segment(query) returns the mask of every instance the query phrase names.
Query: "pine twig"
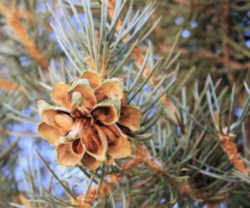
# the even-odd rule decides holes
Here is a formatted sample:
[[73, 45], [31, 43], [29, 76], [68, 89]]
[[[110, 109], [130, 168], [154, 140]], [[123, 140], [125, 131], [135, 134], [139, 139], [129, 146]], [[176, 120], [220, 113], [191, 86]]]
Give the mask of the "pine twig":
[[[163, 95], [160, 100], [166, 107], [171, 113], [173, 121], [175, 121], [177, 124], [177, 119], [175, 113], [176, 113], [176, 109], [173, 103], [168, 99], [166, 95]], [[137, 46], [132, 53], [132, 55], [135, 59], [137, 64], [140, 66], [143, 64], [144, 60], [142, 55], [143, 53], [143, 51], [141, 47]], [[110, 18], [112, 18], [114, 14], [115, 1], [113, 0], [112, 0], [108, 2], [109, 10], [109, 14]], [[156, 73], [153, 73], [150, 79], [153, 86], [155, 86], [157, 85], [159, 81], [158, 76]], [[122, 21], [120, 19], [117, 24], [116, 30], [119, 32], [121, 29], [122, 25]], [[150, 72], [150, 68], [148, 67], [147, 66], [143, 74], [145, 78], [146, 77], [147, 77]], [[126, 41], [127, 38], [129, 38], [129, 36], [126, 36], [123, 41]]]
[[[235, 136], [234, 134], [226, 132], [228, 128], [229, 127], [225, 127], [222, 129], [222, 133], [218, 133], [218, 138], [221, 143], [222, 143], [224, 152], [226, 153], [230, 162], [231, 162], [235, 169], [242, 173], [243, 175], [247, 176], [248, 174], [248, 169], [246, 168], [244, 163], [240, 156], [239, 151], [238, 153], [237, 147], [233, 140], [233, 139]], [[215, 117], [216, 125], [219, 126], [220, 121], [218, 112], [215, 112]]]
[[204, 201], [204, 200], [200, 193], [197, 191], [187, 183], [183, 184], [184, 183], [179, 183], [168, 175], [165, 170], [163, 163], [152, 156], [147, 148], [141, 145], [136, 145], [135, 157], [122, 166], [121, 165], [121, 170], [125, 172], [117, 174], [109, 175], [108, 179], [102, 183], [101, 187], [96, 186], [92, 187], [86, 195], [82, 195], [78, 196], [76, 201], [74, 201], [74, 204], [78, 205], [82, 208], [90, 208], [95, 201], [100, 197], [105, 197], [109, 195], [114, 188], [116, 184], [120, 182], [123, 178], [123, 176], [128, 175], [130, 170], [140, 164], [144, 164], [147, 167], [153, 171], [155, 176], [159, 176], [160, 175], [165, 176], [170, 183], [179, 190], [180, 194], [184, 196], [187, 196], [197, 201]]
[[[229, 61], [228, 58], [225, 56], [219, 56], [209, 51], [202, 49], [198, 50], [194, 52], [191, 52], [186, 49], [182, 48], [179, 48], [175, 49], [174, 53], [180, 53], [186, 55], [190, 55], [194, 54], [201, 57], [211, 58], [215, 60], [215, 62], [224, 64], [227, 68], [228, 67], [234, 71], [238, 71], [243, 69], [250, 70], [250, 62], [240, 63], [231, 59]], [[166, 53], [170, 51], [172, 49], [169, 47], [165, 45], [167, 44], [162, 44], [159, 50], [162, 52], [160, 53]]]
[[250, 160], [250, 116], [246, 119], [245, 123], [246, 135], [246, 141], [248, 156], [248, 160]]
[[5, 90], [9, 92], [14, 90], [18, 88], [18, 87], [15, 83], [8, 81], [5, 80], [0, 77], [0, 88]]
[[0, 161], [5, 160], [11, 153], [17, 145], [19, 140], [20, 140], [20, 138], [18, 139], [13, 143], [12, 143], [8, 149], [2, 153], [0, 155]]
[[235, 168], [237, 170], [243, 174], [247, 176], [248, 174], [248, 170], [245, 166], [244, 163], [239, 154], [235, 143], [232, 141], [233, 135], [219, 135], [218, 139], [222, 142], [223, 146], [223, 149], [226, 154], [227, 154], [228, 158]]
[[186, 6], [190, 6], [190, 2], [189, 2], [186, 0], [175, 0], [173, 1], [181, 5]]
[[136, 157], [135, 157], [122, 167], [120, 169], [126, 172], [122, 175], [122, 174], [109, 175], [109, 178], [102, 183], [100, 187], [99, 186], [95, 186], [91, 188], [90, 189], [86, 195], [81, 195], [78, 197], [76, 198], [79, 200], [73, 202], [76, 204], [81, 206], [80, 207], [80, 208], [91, 207], [94, 202], [101, 196], [105, 196], [104, 197], [110, 194], [116, 184], [120, 182], [122, 180], [123, 176], [124, 175], [128, 173], [128, 171], [140, 163], [142, 162]]
[[21, 21], [22, 17], [27, 19], [29, 23], [33, 23], [33, 19], [31, 14], [27, 12], [23, 12], [21, 11], [13, 5], [9, 5], [7, 9], [0, 1], [0, 12], [6, 17], [7, 23], [13, 30], [15, 34], [19, 40], [25, 46], [26, 50], [33, 59], [42, 66], [43, 69], [47, 69], [49, 64], [44, 55], [37, 47], [34, 41], [30, 38], [27, 30], [24, 26]]

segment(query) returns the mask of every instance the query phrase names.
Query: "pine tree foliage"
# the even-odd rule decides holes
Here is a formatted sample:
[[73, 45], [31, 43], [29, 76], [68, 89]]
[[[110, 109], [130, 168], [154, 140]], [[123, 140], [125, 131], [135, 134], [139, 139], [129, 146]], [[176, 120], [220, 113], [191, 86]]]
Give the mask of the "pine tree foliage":
[[[206, 2], [178, 0], [173, 1], [81, 0], [77, 1], [69, 0], [47, 1], [30, 0], [26, 1], [0, 1], [1, 24], [0, 32], [1, 36], [0, 59], [1, 63], [0, 88], [0, 115], [1, 119], [0, 158], [1, 183], [0, 207], [82, 207], [144, 207], [219, 207], [223, 205], [230, 207], [249, 207], [250, 180], [249, 145], [250, 90], [249, 85], [249, 51], [244, 42], [241, 32], [249, 23], [244, 19], [250, 4], [246, 1], [232, 3], [226, 0], [217, 5], [215, 1]], [[129, 104], [138, 106], [142, 114], [139, 130], [127, 134], [132, 147], [132, 155], [124, 159], [117, 159], [111, 164], [102, 164], [95, 172], [79, 165], [73, 168], [63, 168], [56, 162], [51, 162], [49, 151], [43, 149], [44, 142], [37, 131], [37, 125], [42, 121], [38, 114], [37, 102], [41, 99], [53, 104], [53, 86], [57, 83], [71, 83], [82, 75], [85, 70], [94, 70], [107, 79], [120, 78]], [[192, 32], [190, 39], [184, 39], [181, 34], [190, 21], [198, 25]], [[28, 139], [34, 141], [31, 146], [27, 147], [28, 157], [24, 159], [20, 153], [22, 145]], [[18, 182], [17, 173], [25, 159], [25, 178]], [[173, 21], [179, 17], [183, 17], [183, 27], [179, 28]], [[220, 35], [213, 33], [206, 34], [207, 30], [218, 30]], [[85, 189], [80, 194], [76, 189]], [[215, 23], [221, 21], [221, 28]], [[206, 10], [209, 14], [201, 15]], [[225, 10], [225, 15], [218, 14]], [[26, 189], [20, 188], [25, 183]]]

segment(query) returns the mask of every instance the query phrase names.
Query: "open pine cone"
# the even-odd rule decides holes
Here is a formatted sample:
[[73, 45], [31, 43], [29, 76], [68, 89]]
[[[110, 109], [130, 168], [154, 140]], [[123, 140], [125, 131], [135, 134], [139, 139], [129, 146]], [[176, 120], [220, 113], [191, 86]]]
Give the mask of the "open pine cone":
[[114, 159], [119, 159], [127, 157], [131, 155], [131, 145], [127, 138], [126, 134], [136, 131], [140, 128], [141, 111], [136, 106], [127, 105], [126, 95], [123, 90], [120, 80], [115, 78], [111, 79], [102, 79], [100, 75], [94, 71], [85, 71], [80, 79], [73, 81], [70, 85], [62, 83], [54, 84], [52, 92], [52, 98], [58, 106], [53, 106], [40, 99], [38, 103], [39, 113], [43, 122], [38, 126], [38, 130], [41, 135], [45, 139], [51, 144], [56, 146], [58, 162], [62, 165], [72, 167], [78, 164], [82, 164], [91, 170], [95, 170], [104, 162]]

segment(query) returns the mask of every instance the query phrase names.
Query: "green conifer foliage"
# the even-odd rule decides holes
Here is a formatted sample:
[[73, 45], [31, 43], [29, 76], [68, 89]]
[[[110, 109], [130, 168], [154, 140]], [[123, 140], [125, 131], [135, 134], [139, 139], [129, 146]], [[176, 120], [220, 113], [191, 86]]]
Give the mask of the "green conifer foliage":
[[14, 207], [57, 208], [61, 207], [100, 208], [125, 208], [202, 207], [249, 207], [250, 194], [250, 92], [249, 29], [250, 5], [248, 0], [239, 1], [157, 0], [151, 1], [133, 0], [29, 0], [25, 1], [13, 0], [0, 0], [0, 7], [0, 192], [0, 207]]

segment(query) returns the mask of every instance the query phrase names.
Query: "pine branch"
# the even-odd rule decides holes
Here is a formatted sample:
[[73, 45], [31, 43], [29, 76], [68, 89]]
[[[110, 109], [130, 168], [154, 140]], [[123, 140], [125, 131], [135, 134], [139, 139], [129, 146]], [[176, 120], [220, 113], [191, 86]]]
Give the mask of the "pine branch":
[[[160, 100], [165, 106], [168, 109], [172, 119], [176, 122], [177, 121], [175, 115], [176, 110], [173, 104], [167, 97], [164, 93], [160, 99]], [[132, 55], [135, 59], [138, 66], [142, 66], [144, 61], [143, 56], [143, 49], [139, 46], [137, 47], [136, 47], [132, 53]], [[154, 72], [150, 78], [151, 80], [151, 84], [156, 87], [159, 82], [159, 75], [155, 73]], [[114, 14], [115, 1], [109, 1], [109, 15], [111, 20]], [[143, 74], [145, 79], [147, 78], [150, 72], [150, 67], [146, 67], [146, 68]], [[116, 29], [118, 33], [121, 29], [122, 25], [122, 21], [120, 20], [119, 19]], [[130, 37], [127, 35], [124, 40], [125, 41]], [[153, 29], [157, 27], [157, 25], [156, 25]], [[171, 54], [171, 52], [169, 56], [170, 58]], [[176, 41], [178, 39], [177, 37]]]
[[[234, 71], [238, 71], [245, 70], [247, 71], [250, 70], [250, 62], [242, 63], [240, 63], [231, 59], [229, 61], [228, 58], [225, 56], [219, 56], [209, 51], [202, 49], [199, 50], [194, 52], [190, 52], [189, 50], [182, 48], [178, 48], [174, 50], [174, 53], [180, 53], [184, 55], [192, 55], [196, 54], [200, 57], [212, 58], [213, 59], [218, 63], [222, 63], [227, 67], [228, 67]], [[160, 49], [161, 53], [170, 53], [168, 52], [172, 49], [165, 44], [161, 44]]]
[[18, 142], [20, 139], [21, 138], [18, 139], [9, 146], [8, 149], [3, 152], [0, 153], [0, 161], [2, 161], [8, 158], [9, 156], [16, 147], [18, 143]]
[[30, 37], [27, 30], [21, 21], [21, 18], [26, 18], [30, 24], [34, 24], [34, 21], [32, 16], [29, 12], [25, 12], [21, 11], [12, 4], [9, 3], [9, 5], [7, 9], [3, 4], [4, 3], [0, 3], [0, 10], [2, 14], [6, 17], [6, 22], [12, 29], [17, 37], [22, 43], [25, 47], [30, 56], [40, 64], [42, 68], [47, 69], [48, 67], [48, 62], [44, 56], [44, 55], [37, 47], [34, 41]]
[[11, 91], [12, 91], [18, 88], [16, 84], [12, 82], [10, 82], [5, 80], [0, 77], [0, 88], [10, 92]]

